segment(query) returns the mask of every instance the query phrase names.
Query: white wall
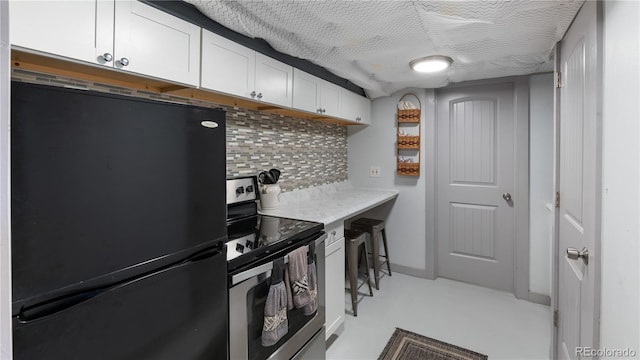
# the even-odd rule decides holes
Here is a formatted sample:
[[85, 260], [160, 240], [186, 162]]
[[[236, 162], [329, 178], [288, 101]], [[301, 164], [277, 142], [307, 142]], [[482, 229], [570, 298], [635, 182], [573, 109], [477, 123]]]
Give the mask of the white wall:
[[640, 269], [639, 265], [640, 253], [639, 245], [640, 195], [639, 183], [640, 161], [640, 148], [638, 143], [640, 139], [640, 67], [640, 3], [633, 1], [605, 1], [604, 6], [604, 28], [603, 41], [604, 45], [603, 112], [603, 162], [602, 246], [601, 317], [601, 348], [633, 348], [640, 358]]
[[530, 291], [542, 295], [551, 296], [551, 252], [553, 216], [553, 208], [549, 209], [548, 206], [553, 206], [553, 159], [553, 145], [554, 141], [553, 126], [553, 96], [554, 92], [553, 73], [534, 75], [529, 77], [530, 95], [530, 184], [530, 274]]
[[[392, 268], [404, 273], [424, 277], [433, 278], [433, 264], [426, 264], [427, 251], [433, 252], [433, 232], [434, 226], [433, 199], [435, 191], [435, 122], [434, 91], [422, 89], [406, 89], [387, 97], [375, 99], [372, 103], [372, 125], [365, 127], [349, 128], [348, 152], [349, 179], [353, 185], [380, 188], [393, 188], [399, 190], [399, 195], [396, 201], [374, 210], [366, 215], [386, 219], [386, 227]], [[397, 129], [396, 125], [397, 103], [401, 96], [410, 92], [416, 94], [422, 103], [421, 133], [421, 175], [417, 177], [396, 175], [396, 139]], [[382, 175], [378, 178], [368, 177], [370, 166], [380, 166]], [[415, 97], [405, 98], [415, 103]]]
[[8, 1], [0, 0], [0, 359], [11, 359], [11, 352], [11, 278], [10, 273], [11, 269], [9, 201], [10, 190], [9, 185], [9, 123], [10, 113], [9, 109], [10, 61]]

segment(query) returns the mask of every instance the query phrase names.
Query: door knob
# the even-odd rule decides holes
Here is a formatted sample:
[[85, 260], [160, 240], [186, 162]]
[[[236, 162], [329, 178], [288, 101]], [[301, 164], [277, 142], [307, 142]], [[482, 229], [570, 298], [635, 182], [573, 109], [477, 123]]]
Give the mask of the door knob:
[[256, 95], [256, 92], [254, 91], [253, 90], [250, 94], [250, 95], [253, 99]]
[[567, 255], [569, 259], [576, 260], [580, 258], [582, 258], [585, 264], [588, 265], [589, 253], [588, 248], [585, 247], [580, 251], [575, 248], [569, 247], [566, 251]]
[[124, 67], [124, 66], [128, 66], [129, 64], [129, 59], [128, 59], [124, 57], [119, 60], [120, 64]]
[[104, 53], [102, 56], [103, 60], [106, 62], [111, 62], [113, 58], [112, 54], [108, 53]]
[[502, 196], [505, 201], [510, 202], [512, 199], [512, 197], [510, 193], [503, 193]]

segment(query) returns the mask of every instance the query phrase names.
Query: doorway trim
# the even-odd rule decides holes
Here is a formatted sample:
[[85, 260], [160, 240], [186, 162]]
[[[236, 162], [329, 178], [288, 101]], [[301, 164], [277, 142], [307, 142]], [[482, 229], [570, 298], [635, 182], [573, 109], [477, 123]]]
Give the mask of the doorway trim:
[[[448, 89], [472, 86], [480, 86], [504, 83], [513, 83], [514, 93], [514, 170], [515, 174], [514, 181], [514, 211], [514, 292], [515, 298], [533, 301], [529, 293], [530, 276], [529, 223], [529, 85], [528, 76], [516, 76], [463, 82], [450, 85], [442, 89]], [[437, 272], [437, 230], [438, 225], [436, 220], [433, 232], [434, 236], [434, 251], [428, 255], [427, 263], [434, 264], [434, 273], [436, 278], [439, 276]], [[434, 208], [437, 214], [437, 204], [438, 190], [436, 185]], [[439, 89], [436, 89], [435, 102], [438, 102]], [[437, 167], [434, 163], [435, 180], [437, 178]], [[435, 121], [435, 130], [437, 134], [437, 122]], [[436, 108], [434, 116], [438, 116]], [[436, 153], [435, 160], [440, 155]], [[438, 140], [436, 136], [436, 144]]]
[[11, 359], [12, 350], [11, 291], [11, 239], [10, 226], [11, 222], [10, 215], [10, 134], [10, 53], [9, 28], [9, 2], [0, 0], [0, 134], [0, 359]]

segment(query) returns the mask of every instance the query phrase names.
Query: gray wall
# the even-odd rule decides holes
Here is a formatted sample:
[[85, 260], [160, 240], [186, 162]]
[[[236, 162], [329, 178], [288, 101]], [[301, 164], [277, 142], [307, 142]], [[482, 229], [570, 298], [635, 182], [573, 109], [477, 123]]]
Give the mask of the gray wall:
[[554, 161], [553, 154], [554, 135], [553, 130], [553, 74], [547, 74], [533, 75], [529, 77], [530, 95], [530, 291], [539, 294], [547, 296], [551, 295], [551, 253], [553, 217], [553, 208], [547, 208], [554, 205], [553, 165]]
[[273, 167], [280, 169], [282, 173], [279, 183], [284, 192], [340, 181], [347, 181], [347, 132], [346, 127], [235, 107], [223, 106], [213, 103], [110, 86], [102, 84], [22, 70], [14, 69], [11, 75], [13, 80], [56, 86], [71, 86], [112, 93], [198, 105], [208, 107], [223, 107], [227, 112], [227, 176], [255, 175], [262, 170], [267, 170]]
[[[435, 104], [434, 89], [406, 89], [387, 97], [375, 99], [372, 103], [372, 125], [365, 128], [349, 128], [349, 179], [354, 185], [383, 188], [396, 188], [400, 193], [396, 202], [371, 211], [369, 215], [386, 219], [392, 263], [399, 272], [430, 278], [435, 277], [435, 263], [433, 259], [435, 236]], [[548, 74], [532, 76], [530, 88], [531, 111], [530, 116], [534, 124], [530, 135], [533, 163], [531, 170], [531, 188], [535, 189], [531, 195], [536, 197], [529, 205], [536, 210], [531, 212], [532, 227], [544, 224], [543, 228], [532, 229], [535, 238], [530, 244], [530, 291], [545, 296], [550, 295], [551, 269], [550, 263], [551, 251], [551, 232], [550, 213], [545, 207], [552, 199], [552, 176], [553, 162], [552, 153], [553, 97], [552, 76]], [[420, 178], [395, 175], [396, 163], [396, 105], [401, 96], [410, 92], [418, 94], [422, 102], [422, 153]], [[381, 166], [381, 176], [377, 178], [368, 177], [370, 166]], [[539, 301], [548, 302], [548, 298]]]
[[[370, 215], [386, 219], [386, 224], [391, 262], [393, 267], [401, 272], [423, 277], [433, 278], [434, 274], [433, 263], [427, 264], [427, 252], [434, 253], [434, 204], [435, 182], [435, 122], [434, 91], [422, 89], [406, 89], [390, 96], [376, 99], [372, 103], [372, 124], [368, 127], [349, 129], [349, 178], [353, 185], [380, 188], [394, 188], [400, 192], [395, 202], [374, 210]], [[415, 93], [422, 103], [421, 122], [421, 175], [417, 177], [396, 175], [396, 121], [398, 100], [406, 93]], [[369, 177], [370, 166], [380, 166], [382, 175], [378, 178]], [[408, 97], [404, 99], [416, 102], [414, 97]]]
[[615, 2], [605, 1], [604, 5], [603, 112], [603, 180], [601, 258], [602, 269], [601, 280], [601, 348], [618, 349], [632, 348], [636, 351], [636, 358], [640, 357], [640, 268], [639, 264], [640, 254], [639, 238], [640, 208], [640, 125], [640, 73], [638, 60], [640, 56], [640, 2]]

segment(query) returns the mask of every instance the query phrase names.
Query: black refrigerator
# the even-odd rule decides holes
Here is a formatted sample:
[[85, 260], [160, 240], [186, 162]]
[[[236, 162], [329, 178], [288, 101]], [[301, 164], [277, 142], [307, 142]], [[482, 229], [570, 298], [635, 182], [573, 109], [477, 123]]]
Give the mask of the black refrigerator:
[[226, 271], [225, 112], [220, 110], [87, 91], [13, 82], [11, 92], [11, 184], [12, 296], [14, 359], [227, 359], [228, 329]]

